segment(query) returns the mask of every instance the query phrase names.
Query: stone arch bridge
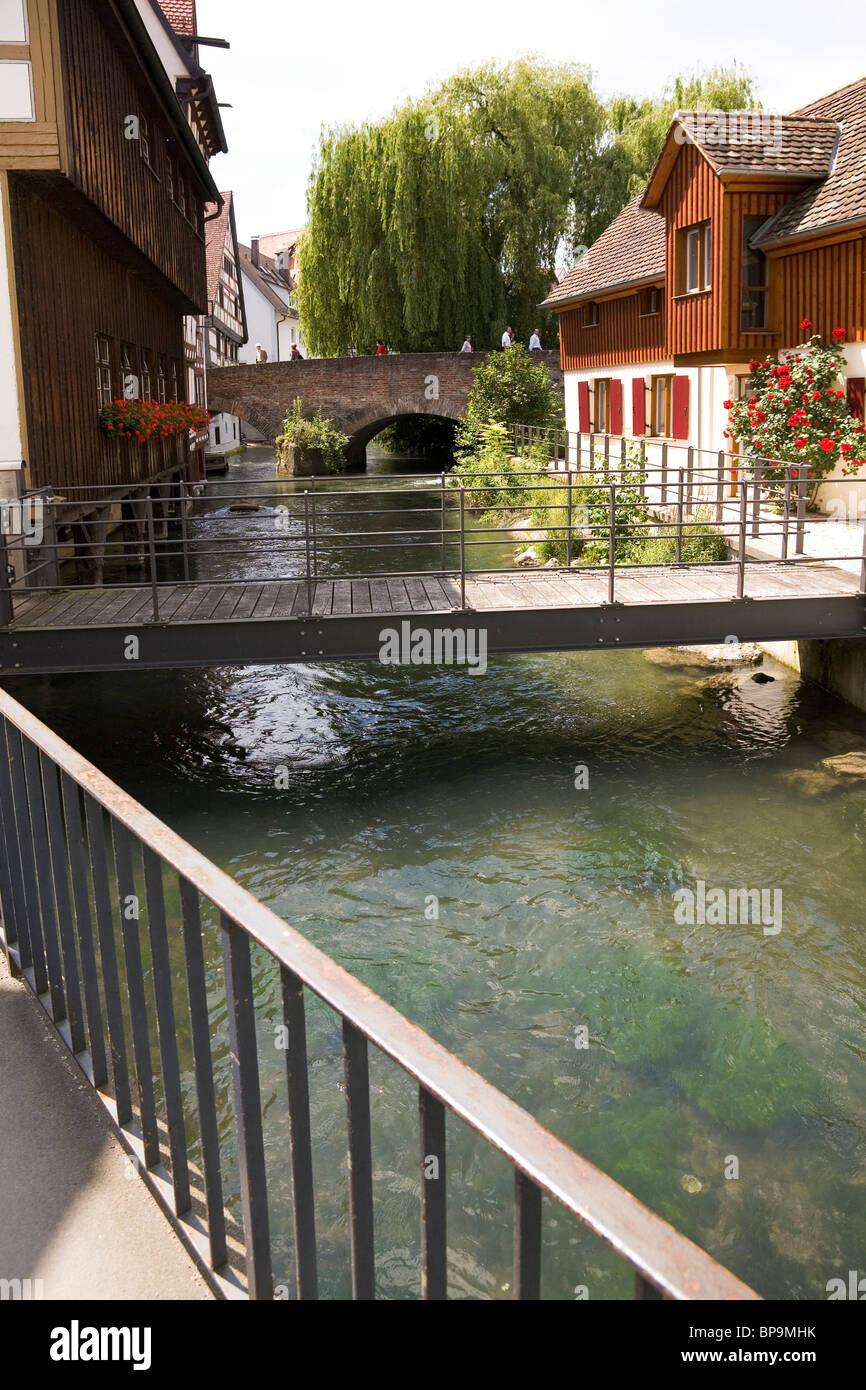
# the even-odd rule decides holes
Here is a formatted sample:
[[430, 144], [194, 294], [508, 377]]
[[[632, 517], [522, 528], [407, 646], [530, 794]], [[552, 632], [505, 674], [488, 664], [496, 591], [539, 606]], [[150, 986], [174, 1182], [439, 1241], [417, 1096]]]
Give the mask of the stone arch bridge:
[[[225, 412], [239, 416], [271, 442], [280, 433], [285, 415], [299, 396], [305, 416], [320, 410], [350, 437], [346, 452], [349, 467], [363, 465], [367, 443], [386, 426], [403, 417], [426, 415], [457, 421], [463, 416], [472, 379], [472, 369], [485, 361], [486, 353], [436, 352], [432, 353], [312, 359], [211, 369], [208, 374], [208, 407], [212, 413]], [[546, 365], [555, 384], [561, 391], [562, 377], [558, 352], [543, 352], [536, 355]]]

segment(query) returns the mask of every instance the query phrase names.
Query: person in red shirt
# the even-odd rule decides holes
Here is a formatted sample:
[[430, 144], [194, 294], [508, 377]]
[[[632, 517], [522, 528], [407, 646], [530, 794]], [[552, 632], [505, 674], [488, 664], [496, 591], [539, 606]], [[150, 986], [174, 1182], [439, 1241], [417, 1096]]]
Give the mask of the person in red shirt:
[[384, 343], [381, 339], [378, 338], [376, 348], [376, 356], [382, 356], [387, 355], [387, 350]]

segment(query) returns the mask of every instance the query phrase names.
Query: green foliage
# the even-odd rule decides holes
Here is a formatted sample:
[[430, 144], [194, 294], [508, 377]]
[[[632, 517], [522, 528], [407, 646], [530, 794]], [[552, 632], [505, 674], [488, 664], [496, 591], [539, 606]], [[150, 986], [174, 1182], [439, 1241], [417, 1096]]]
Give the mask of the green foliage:
[[399, 352], [457, 348], [468, 331], [478, 348], [497, 346], [506, 322], [524, 342], [536, 325], [555, 343], [555, 319], [536, 308], [547, 295], [565, 243], [590, 245], [648, 174], [675, 106], [753, 106], [752, 81], [736, 66], [676, 80], [659, 100], [618, 97], [606, 108], [592, 88], [590, 69], [575, 63], [552, 64], [529, 56], [505, 65], [490, 63], [459, 73], [375, 123], [324, 130], [308, 188], [308, 230], [301, 247], [300, 310], [305, 341], [320, 355], [373, 351], [377, 337]]
[[[764, 459], [805, 465], [809, 480], [820, 480], [841, 463], [843, 476], [856, 473], [866, 460], [866, 439], [862, 423], [852, 416], [847, 406], [842, 375], [844, 329], [834, 329], [835, 344], [823, 344], [817, 334], [781, 358], [775, 355], [750, 362], [749, 390], [743, 399], [724, 402], [729, 412], [729, 430], [743, 454], [757, 461]], [[770, 466], [764, 469], [764, 481], [772, 493], [781, 494], [787, 469]], [[806, 333], [813, 327], [805, 318], [799, 327]]]
[[534, 488], [547, 477], [544, 460], [537, 457], [517, 459], [512, 456], [509, 432], [505, 425], [492, 421], [479, 427], [477, 444], [448, 475], [447, 486], [457, 488], [462, 483], [467, 491], [466, 498], [468, 507], [485, 512], [506, 512], [512, 510], [527, 510]]
[[321, 409], [309, 418], [303, 417], [301, 398], [295, 398], [292, 408], [285, 417], [282, 434], [277, 437], [276, 442], [278, 461], [288, 445], [298, 449], [320, 451], [327, 470], [334, 473], [340, 472], [344, 461], [344, 451], [349, 436], [336, 428], [330, 420], [323, 416]]
[[492, 422], [505, 426], [513, 424], [535, 425], [543, 428], [564, 429], [563, 403], [544, 364], [537, 361], [524, 345], [515, 343], [510, 348], [494, 353], [480, 366], [473, 370], [473, 383], [468, 396], [466, 410], [457, 433], [456, 452], [460, 459], [470, 458], [483, 443], [485, 427]]

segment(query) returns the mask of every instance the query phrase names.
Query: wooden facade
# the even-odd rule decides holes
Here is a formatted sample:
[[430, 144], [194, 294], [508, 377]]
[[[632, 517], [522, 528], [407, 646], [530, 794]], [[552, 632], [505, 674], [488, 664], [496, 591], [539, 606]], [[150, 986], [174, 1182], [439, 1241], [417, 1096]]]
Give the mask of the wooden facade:
[[[114, 487], [155, 478], [187, 467], [187, 436], [141, 442], [109, 436], [98, 416], [108, 391], [116, 399], [133, 377], [137, 394], [157, 400], [188, 398], [182, 316], [204, 313], [207, 303], [203, 208], [219, 196], [188, 127], [187, 117], [133, 7], [120, 0], [26, 0], [34, 92], [42, 121], [39, 150], [20, 153], [18, 123], [0, 122], [0, 173], [9, 207], [8, 259], [17, 327], [19, 384], [25, 420], [23, 487]], [[102, 378], [97, 378], [97, 352], [105, 358]]]
[[661, 360], [667, 355], [665, 325], [663, 281], [658, 281], [661, 290], [659, 311], [653, 314], [644, 313], [646, 288], [616, 297], [598, 300], [598, 323], [593, 326], [584, 325], [583, 306], [566, 310], [560, 317], [561, 364], [565, 370], [586, 366], [596, 366], [611, 362], [632, 363]]
[[800, 249], [795, 246], [788, 246], [770, 253], [772, 311], [782, 345], [790, 345], [803, 338], [798, 325], [805, 316], [813, 322], [815, 331], [827, 339], [835, 327], [845, 327], [849, 342], [866, 342], [866, 236], [862, 230], [843, 238]]

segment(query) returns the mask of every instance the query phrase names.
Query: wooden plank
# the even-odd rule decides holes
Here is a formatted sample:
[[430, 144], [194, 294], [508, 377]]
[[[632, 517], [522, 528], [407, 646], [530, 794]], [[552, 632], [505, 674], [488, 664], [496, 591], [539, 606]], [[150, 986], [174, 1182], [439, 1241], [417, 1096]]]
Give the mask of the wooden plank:
[[244, 585], [231, 585], [226, 588], [211, 615], [213, 621], [231, 621], [243, 591]]
[[337, 616], [347, 616], [352, 614], [352, 586], [351, 581], [345, 580], [334, 581], [333, 590], [333, 598], [332, 615]]
[[352, 612], [356, 614], [369, 614], [372, 610], [369, 581], [353, 580], [351, 584], [351, 590]]
[[232, 614], [232, 621], [248, 620], [251, 616], [261, 595], [263, 584], [252, 584], [244, 586], [241, 596]]
[[391, 605], [391, 600], [387, 582], [379, 579], [370, 580], [371, 610], [374, 613], [389, 614], [393, 611]]
[[330, 581], [319, 581], [315, 584], [313, 602], [313, 616], [320, 617], [331, 615], [334, 595], [334, 583]]
[[430, 601], [432, 611], [450, 611], [452, 607], [452, 600], [444, 586], [443, 581], [433, 576], [423, 576], [422, 584]]
[[395, 613], [411, 613], [413, 609], [412, 601], [407, 591], [405, 581], [401, 579], [387, 579], [387, 585], [391, 606], [391, 611]]
[[446, 576], [441, 576], [436, 580], [425, 580], [425, 585], [433, 583], [437, 583], [441, 589], [445, 596], [446, 605], [452, 610], [460, 608], [460, 587], [459, 580], [453, 579]]
[[405, 581], [406, 591], [413, 606], [413, 610], [418, 612], [431, 611], [433, 606], [427, 594], [421, 577], [407, 577]]
[[261, 595], [252, 614], [253, 619], [269, 619], [280, 596], [281, 586], [279, 581], [264, 584]]
[[299, 594], [303, 593], [305, 601], [306, 587], [304, 581], [281, 581], [279, 585], [279, 593], [271, 613], [271, 619], [282, 619], [293, 616], [294, 608], [297, 602]]
[[214, 585], [210, 591], [207, 598], [198, 609], [196, 613], [195, 621], [200, 622], [210, 621], [214, 616], [223, 599], [230, 599], [237, 606], [235, 602], [240, 586], [231, 585], [227, 586]]

